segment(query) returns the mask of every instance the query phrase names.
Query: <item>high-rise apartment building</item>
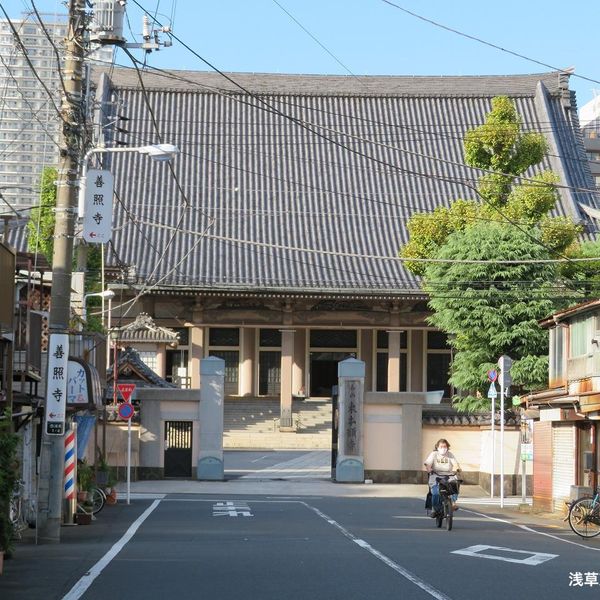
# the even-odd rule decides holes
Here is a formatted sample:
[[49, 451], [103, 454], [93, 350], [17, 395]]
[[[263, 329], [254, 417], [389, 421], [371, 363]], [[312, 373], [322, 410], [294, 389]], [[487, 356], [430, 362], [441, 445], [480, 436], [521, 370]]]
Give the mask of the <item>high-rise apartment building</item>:
[[[58, 158], [59, 113], [62, 87], [58, 68], [57, 51], [63, 60], [64, 40], [67, 30], [67, 15], [41, 15], [48, 36], [34, 14], [26, 13], [19, 19], [10, 19], [18, 34], [17, 38], [7, 20], [0, 21], [0, 214], [12, 212], [7, 203], [8, 201], [16, 210], [36, 205], [39, 197], [39, 183], [43, 168], [47, 166], [56, 166]], [[110, 62], [113, 54], [111, 46], [98, 49], [92, 58]], [[25, 57], [20, 44], [26, 48], [31, 66]], [[53, 96], [50, 100], [48, 92]]]

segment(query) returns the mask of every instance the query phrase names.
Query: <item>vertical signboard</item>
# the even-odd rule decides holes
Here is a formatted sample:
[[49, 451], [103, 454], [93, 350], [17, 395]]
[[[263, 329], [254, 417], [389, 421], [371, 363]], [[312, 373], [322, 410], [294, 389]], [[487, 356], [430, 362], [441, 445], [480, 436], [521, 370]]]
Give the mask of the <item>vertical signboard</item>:
[[65, 431], [65, 420], [67, 391], [69, 340], [68, 334], [50, 334], [48, 349], [48, 361], [47, 386], [45, 404], [46, 435], [63, 435]]
[[111, 171], [91, 169], [87, 171], [85, 185], [83, 227], [82, 238], [89, 243], [102, 244], [107, 242], [111, 239], [112, 233], [113, 178]]

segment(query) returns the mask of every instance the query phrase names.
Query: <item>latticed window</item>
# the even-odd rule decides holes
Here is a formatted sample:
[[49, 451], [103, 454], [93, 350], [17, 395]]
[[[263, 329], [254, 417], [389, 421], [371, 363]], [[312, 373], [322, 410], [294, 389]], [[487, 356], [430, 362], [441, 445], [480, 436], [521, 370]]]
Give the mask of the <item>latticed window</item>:
[[278, 396], [280, 392], [281, 382], [281, 352], [277, 351], [261, 351], [259, 354], [259, 395], [267, 395]]
[[210, 355], [225, 360], [224, 389], [225, 395], [234, 395], [238, 394], [239, 366], [239, 351], [211, 350]]

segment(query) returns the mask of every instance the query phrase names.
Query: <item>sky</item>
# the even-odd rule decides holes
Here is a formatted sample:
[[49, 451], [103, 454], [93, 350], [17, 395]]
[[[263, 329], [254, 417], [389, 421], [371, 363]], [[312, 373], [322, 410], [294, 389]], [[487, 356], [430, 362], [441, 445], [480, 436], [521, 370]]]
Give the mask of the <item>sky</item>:
[[[244, 72], [379, 75], [471, 75], [537, 73], [550, 69], [468, 39], [415, 18], [380, 0], [137, 0], [163, 24], [172, 23], [173, 33], [204, 58], [223, 71]], [[587, 0], [507, 0], [496, 2], [481, 0], [390, 0], [403, 8], [462, 32], [558, 68], [575, 67], [575, 74], [599, 81], [599, 84], [571, 76], [571, 89], [576, 90], [579, 107], [593, 98], [595, 89], [600, 93], [600, 49], [597, 32], [600, 21], [600, 2]], [[160, 68], [205, 70], [209, 68], [175, 40], [173, 46], [147, 56], [147, 64]], [[130, 42], [139, 37], [141, 29], [141, 11], [132, 0], [128, 0], [127, 9], [131, 28], [124, 29]], [[19, 17], [31, 4], [31, 0], [0, 0], [9, 17]], [[54, 0], [34, 0], [39, 12], [66, 13], [65, 3]], [[119, 51], [116, 63], [131, 66], [129, 58]], [[288, 11], [318, 42], [307, 34], [281, 7]], [[138, 57], [143, 58], [143, 51], [135, 50]]]

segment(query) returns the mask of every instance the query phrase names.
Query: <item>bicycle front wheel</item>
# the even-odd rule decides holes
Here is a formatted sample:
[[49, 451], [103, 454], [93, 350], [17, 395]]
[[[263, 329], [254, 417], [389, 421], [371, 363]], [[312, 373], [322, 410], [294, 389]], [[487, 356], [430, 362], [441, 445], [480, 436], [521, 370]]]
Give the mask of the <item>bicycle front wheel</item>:
[[94, 488], [91, 492], [92, 510], [92, 514], [96, 514], [102, 510], [106, 501], [106, 497], [103, 491], [99, 488]]
[[448, 498], [445, 503], [445, 507], [446, 527], [448, 531], [452, 531], [453, 521], [453, 510], [452, 503]]
[[571, 528], [576, 534], [584, 538], [591, 538], [600, 535], [600, 503], [596, 502], [591, 498], [584, 498], [575, 502], [569, 510], [568, 520]]

